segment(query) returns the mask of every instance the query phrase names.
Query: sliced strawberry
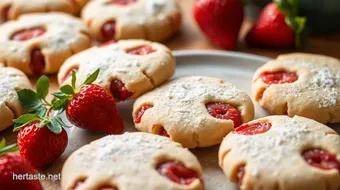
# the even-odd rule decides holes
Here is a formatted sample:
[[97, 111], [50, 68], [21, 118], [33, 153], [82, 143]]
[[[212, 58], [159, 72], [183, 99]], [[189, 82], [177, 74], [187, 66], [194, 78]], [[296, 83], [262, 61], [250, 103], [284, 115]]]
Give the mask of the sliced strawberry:
[[234, 123], [234, 127], [238, 127], [242, 123], [241, 116], [238, 110], [232, 106], [228, 104], [220, 103], [207, 103], [206, 106], [208, 113], [212, 116], [219, 119], [230, 120], [232, 120]]
[[254, 135], [264, 133], [268, 131], [271, 127], [272, 126], [271, 123], [265, 122], [260, 122], [256, 123], [252, 123], [248, 124], [248, 123], [242, 125], [238, 127], [234, 130], [235, 133], [243, 135]]
[[117, 79], [114, 79], [111, 83], [110, 89], [113, 96], [114, 97], [117, 99], [122, 100], [126, 100], [133, 95], [133, 92], [131, 92], [126, 88], [124, 83], [121, 81]]
[[113, 40], [115, 39], [116, 27], [116, 21], [109, 21], [107, 22], [102, 26], [101, 33], [104, 40], [104, 41], [108, 41]]
[[242, 184], [245, 173], [245, 166], [243, 165], [241, 166], [239, 166], [237, 170], [237, 183], [240, 187]]
[[33, 49], [31, 53], [31, 58], [29, 66], [34, 75], [41, 75], [43, 72], [45, 68], [45, 58], [40, 49]]
[[298, 80], [298, 75], [297, 77], [296, 73], [283, 71], [278, 71], [280, 72], [266, 72], [261, 75], [261, 78], [263, 82], [270, 85], [273, 84], [277, 84], [292, 83]]
[[148, 105], [143, 105], [137, 113], [136, 116], [135, 123], [138, 124], [141, 122], [142, 117], [147, 109], [149, 109], [153, 107], [153, 105], [147, 104]]
[[139, 0], [112, 0], [112, 4], [114, 5], [125, 6], [136, 2]]
[[194, 181], [200, 178], [197, 173], [197, 172], [192, 169], [186, 167], [183, 163], [174, 161], [169, 161], [159, 164], [157, 167], [157, 171], [163, 176], [176, 183], [185, 185], [189, 185]]
[[127, 52], [130, 54], [135, 55], [141, 55], [139, 56], [146, 55], [150, 54], [157, 51], [154, 49], [153, 48], [151, 45], [145, 45], [143, 46], [138, 47], [131, 49], [130, 48]]
[[340, 172], [340, 161], [338, 160], [337, 159], [336, 155], [329, 152], [325, 150], [314, 148], [315, 149], [311, 149], [305, 150], [302, 154], [303, 157], [311, 166], [316, 167], [323, 170], [327, 170], [336, 169]]
[[42, 35], [46, 32], [46, 29], [42, 27], [37, 27], [35, 28], [27, 29], [17, 32], [13, 35], [11, 39], [13, 40], [20, 41], [24, 41], [32, 39], [38, 37]]

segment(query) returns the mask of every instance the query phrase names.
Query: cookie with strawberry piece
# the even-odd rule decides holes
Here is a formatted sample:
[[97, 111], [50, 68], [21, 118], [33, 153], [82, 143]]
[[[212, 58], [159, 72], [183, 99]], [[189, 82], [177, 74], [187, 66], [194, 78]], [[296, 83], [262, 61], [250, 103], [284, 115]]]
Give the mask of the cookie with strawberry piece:
[[261, 118], [242, 125], [238, 127], [224, 138], [219, 150], [219, 164], [231, 182], [237, 183], [241, 190], [266, 189], [273, 189], [290, 190], [294, 189], [305, 190], [337, 190], [340, 186], [340, 137], [335, 131], [328, 127], [311, 119], [298, 116], [291, 118], [287, 116], [268, 116], [270, 117]]
[[229, 83], [216, 78], [195, 76], [187, 77], [174, 79], [154, 90], [143, 95], [136, 100], [133, 107], [133, 117], [136, 129], [142, 131], [168, 137], [175, 141], [180, 143], [185, 147], [191, 148], [212, 146], [220, 143], [225, 136], [236, 127], [253, 119], [254, 115], [254, 106], [249, 96]]
[[18, 68], [27, 74], [31, 74], [40, 75], [44, 73], [57, 73], [63, 62], [74, 54], [85, 49], [89, 48], [92, 42], [90, 32], [84, 23], [79, 19], [63, 13], [37, 13], [22, 16], [17, 20], [10, 21], [0, 26], [0, 64], [5, 66]]
[[146, 39], [152, 41], [163, 41], [167, 39], [180, 29], [181, 21], [181, 14], [178, 6], [175, 0], [98, 0], [89, 2], [84, 8], [82, 12], [82, 18], [98, 39], [104, 41], [126, 39]]
[[0, 66], [0, 131], [1, 131], [9, 127], [13, 124], [13, 120], [27, 112], [21, 105], [16, 92], [22, 89], [31, 88], [31, 84], [29, 80], [26, 75], [22, 72], [14, 68], [8, 68]]
[[270, 61], [259, 68], [253, 76], [252, 85], [253, 94], [260, 105], [272, 114], [285, 115], [291, 116], [298, 115], [316, 120], [322, 123], [336, 123], [340, 122], [340, 61], [334, 58], [321, 55], [294, 53], [293, 54], [281, 55], [275, 60]]
[[128, 190], [144, 188], [150, 190], [203, 190], [202, 173], [202, 169], [198, 160], [190, 151], [184, 148], [179, 144], [174, 142], [167, 138], [156, 135], [139, 133], [126, 133], [122, 135], [112, 135], [104, 137], [80, 148], [73, 153], [67, 160], [64, 165], [62, 171], [61, 189], [66, 190], [73, 189], [77, 190], [86, 189], [93, 189]]
[[10, 20], [14, 20], [18, 18], [22, 15], [31, 13], [50, 12], [62, 12], [75, 15], [79, 13], [82, 8], [89, 0], [29, 0], [31, 1], [23, 0], [0, 0], [0, 21], [4, 22]]
[[94, 83], [102, 87], [112, 94], [116, 101], [130, 100], [135, 98], [148, 91], [153, 89], [168, 80], [175, 73], [175, 59], [169, 49], [163, 45], [160, 44], [142, 40], [123, 40], [116, 43], [105, 44], [99, 47], [95, 47], [79, 53], [68, 59], [62, 66], [58, 74], [58, 81], [60, 85], [69, 84], [71, 83], [71, 77], [72, 70], [76, 71], [77, 81], [82, 82], [93, 72], [99, 68], [100, 72]]

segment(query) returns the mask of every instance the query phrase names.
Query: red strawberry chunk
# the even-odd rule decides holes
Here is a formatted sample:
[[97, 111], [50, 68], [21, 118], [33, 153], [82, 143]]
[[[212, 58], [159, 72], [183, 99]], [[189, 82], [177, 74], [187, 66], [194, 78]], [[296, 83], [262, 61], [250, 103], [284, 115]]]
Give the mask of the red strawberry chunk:
[[112, 4], [121, 6], [125, 6], [136, 2], [139, 0], [113, 0], [112, 3]]
[[114, 21], [109, 21], [107, 22], [102, 26], [101, 33], [104, 40], [105, 41], [109, 41], [114, 39], [115, 38], [116, 28], [116, 22]]
[[275, 73], [267, 72], [263, 73], [261, 76], [262, 81], [267, 84], [271, 85], [272, 84], [277, 84], [292, 83], [298, 80], [298, 75], [297, 77], [296, 73], [283, 71], [278, 71], [280, 72], [273, 72]]
[[307, 149], [309, 150], [305, 150], [302, 154], [303, 157], [311, 166], [316, 167], [323, 170], [327, 170], [336, 169], [340, 172], [340, 162], [338, 159], [337, 161], [336, 155], [328, 152], [328, 151], [320, 149]]
[[127, 52], [130, 54], [135, 55], [141, 55], [139, 56], [146, 55], [150, 54], [157, 51], [151, 47], [153, 46], [149, 45], [145, 45], [143, 46], [142, 46], [128, 50]]
[[271, 123], [264, 122], [261, 122], [257, 123], [253, 123], [247, 124], [247, 123], [240, 126], [235, 129], [234, 132], [238, 134], [245, 135], [254, 135], [264, 133], [268, 131], [271, 127], [272, 126]]
[[154, 107], [152, 106], [154, 105], [149, 105], [149, 104], [147, 105], [143, 105], [137, 113], [136, 116], [135, 123], [137, 124], [141, 122], [142, 117], [147, 109]]
[[46, 31], [47, 30], [42, 27], [38, 27], [34, 28], [22, 30], [14, 34], [11, 39], [13, 40], [20, 41], [24, 41], [32, 39], [40, 36], [44, 34]]
[[157, 170], [161, 175], [176, 183], [185, 185], [189, 185], [194, 181], [197, 179], [199, 179], [197, 172], [191, 169], [186, 167], [183, 163], [179, 162], [171, 161], [167, 161], [169, 162], [160, 163], [162, 164], [158, 165]]
[[40, 49], [33, 49], [31, 53], [31, 57], [29, 66], [31, 71], [34, 73], [32, 74], [40, 75], [42, 74], [45, 68], [45, 59], [43, 54], [42, 53]]
[[243, 165], [241, 166], [239, 166], [237, 170], [237, 183], [240, 187], [241, 185], [242, 184], [245, 173], [245, 166]]
[[69, 70], [65, 76], [63, 77], [61, 81], [64, 82], [65, 81], [72, 76], [72, 71], [73, 71], [77, 72], [79, 68], [77, 67], [79, 66], [74, 66], [76, 67], [73, 67], [70, 69]]
[[230, 120], [232, 120], [234, 123], [234, 127], [238, 127], [242, 123], [241, 116], [238, 110], [234, 107], [228, 104], [220, 103], [207, 103], [206, 106], [208, 113], [212, 116], [219, 119]]
[[121, 81], [117, 79], [116, 79], [112, 81], [111, 80], [111, 84], [110, 89], [113, 96], [114, 97], [117, 99], [122, 100], [126, 100], [133, 95], [133, 92], [131, 92], [126, 88], [124, 83]]

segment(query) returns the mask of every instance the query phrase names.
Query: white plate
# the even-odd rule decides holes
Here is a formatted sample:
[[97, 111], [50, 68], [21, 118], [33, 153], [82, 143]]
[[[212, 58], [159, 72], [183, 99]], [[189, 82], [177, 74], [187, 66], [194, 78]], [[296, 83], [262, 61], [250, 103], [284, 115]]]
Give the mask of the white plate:
[[[196, 75], [207, 76], [219, 78], [232, 83], [238, 88], [248, 93], [251, 98], [251, 78], [256, 69], [269, 60], [269, 58], [242, 53], [221, 51], [174, 51], [177, 61], [176, 73], [174, 77], [178, 77]], [[220, 168], [219, 169], [217, 156], [218, 146], [207, 148], [201, 148], [193, 149], [192, 151], [198, 158], [204, 170], [204, 181], [206, 190], [233, 190], [238, 188], [229, 182], [227, 178], [223, 174]], [[59, 173], [63, 163], [68, 156], [75, 150], [88, 143], [103, 136], [102, 134], [93, 133], [74, 127], [68, 131], [70, 139], [67, 149], [60, 159], [45, 172], [52, 173]], [[131, 132], [136, 131], [133, 125], [132, 114], [132, 109], [133, 101], [120, 103], [118, 104], [118, 108], [124, 120], [125, 130]], [[256, 114], [256, 118], [267, 116], [269, 114], [259, 106], [253, 99], [255, 106]], [[45, 182], [42, 183], [46, 189], [59, 189], [59, 182]], [[339, 125], [337, 125], [337, 130], [339, 133]]]

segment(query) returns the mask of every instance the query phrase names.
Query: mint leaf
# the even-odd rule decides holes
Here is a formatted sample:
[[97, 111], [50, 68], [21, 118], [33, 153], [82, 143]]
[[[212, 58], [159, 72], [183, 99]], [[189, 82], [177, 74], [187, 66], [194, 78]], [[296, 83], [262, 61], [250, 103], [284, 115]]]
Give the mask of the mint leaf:
[[44, 100], [45, 100], [45, 99], [48, 94], [49, 86], [49, 82], [48, 78], [44, 75], [40, 77], [37, 83], [36, 90], [38, 97], [39, 97]]
[[72, 72], [72, 86], [74, 90], [76, 87], [76, 73], [73, 69]]
[[41, 100], [35, 92], [31, 90], [27, 89], [22, 89], [24, 90], [17, 91], [17, 94], [21, 104], [24, 108], [29, 110], [31, 111], [36, 109], [42, 106], [42, 104]]
[[50, 117], [50, 123], [47, 124], [48, 129], [52, 132], [57, 135], [61, 133], [62, 131], [62, 127], [53, 116], [51, 119]]
[[17, 144], [13, 144], [8, 146], [7, 146], [1, 149], [0, 150], [0, 155], [1, 155], [8, 152], [15, 152], [19, 149], [18, 148]]
[[0, 149], [4, 148], [6, 144], [6, 142], [5, 138], [2, 138], [0, 142]]
[[88, 77], [83, 84], [86, 85], [90, 84], [96, 80], [99, 74], [100, 70], [101, 69], [98, 69]]
[[12, 120], [16, 123], [23, 124], [34, 121], [40, 119], [40, 117], [35, 114], [26, 114], [24, 115], [23, 115], [18, 118], [14, 120]]
[[60, 90], [62, 92], [68, 95], [70, 95], [74, 94], [74, 92], [73, 88], [69, 85], [65, 85], [61, 87]]

